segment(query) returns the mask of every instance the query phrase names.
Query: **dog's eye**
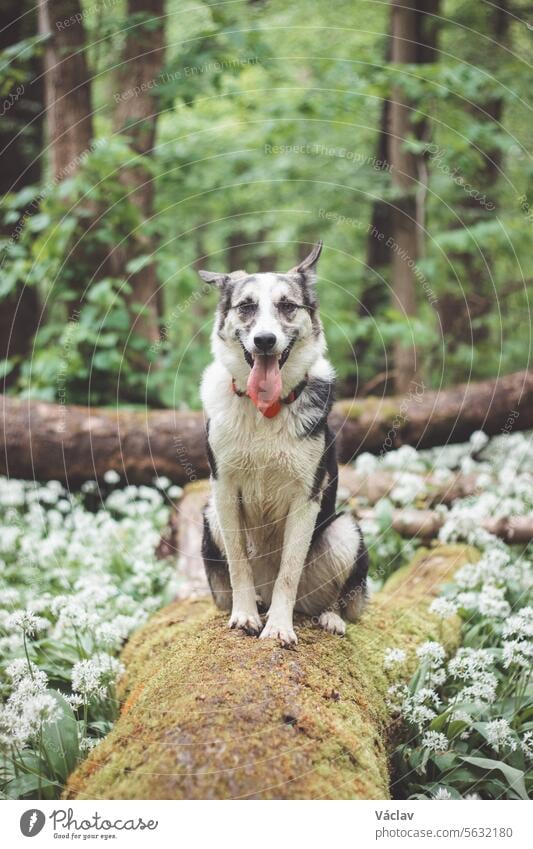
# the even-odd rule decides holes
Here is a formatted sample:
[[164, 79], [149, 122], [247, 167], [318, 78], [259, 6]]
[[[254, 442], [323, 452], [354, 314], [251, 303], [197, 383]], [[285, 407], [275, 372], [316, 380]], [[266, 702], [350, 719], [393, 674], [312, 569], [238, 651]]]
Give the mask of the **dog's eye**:
[[254, 313], [256, 309], [256, 305], [254, 301], [248, 300], [249, 301], [244, 301], [238, 304], [236, 308], [242, 318], [249, 318]]
[[292, 302], [287, 299], [282, 299], [278, 304], [279, 310], [284, 314], [288, 316], [293, 315], [297, 308], [298, 308], [298, 304]]

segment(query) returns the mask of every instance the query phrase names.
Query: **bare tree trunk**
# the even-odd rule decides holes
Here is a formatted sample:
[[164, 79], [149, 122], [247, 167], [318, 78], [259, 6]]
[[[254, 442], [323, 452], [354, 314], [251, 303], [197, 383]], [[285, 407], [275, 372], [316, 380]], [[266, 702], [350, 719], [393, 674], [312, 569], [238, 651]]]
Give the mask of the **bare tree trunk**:
[[[138, 155], [138, 161], [123, 173], [122, 178], [130, 191], [130, 199], [139, 209], [142, 219], [147, 220], [153, 216], [154, 182], [142, 158], [152, 156], [155, 139], [158, 114], [157, 101], [154, 95], [163, 66], [165, 49], [165, 23], [164, 18], [165, 0], [128, 0], [127, 9], [129, 28], [126, 35], [121, 64], [117, 74], [115, 99], [117, 103], [114, 122], [116, 130], [128, 137], [132, 148]], [[153, 261], [131, 276], [130, 283], [132, 290], [130, 301], [142, 305], [143, 311], [136, 321], [136, 330], [149, 342], [159, 341], [160, 300], [157, 293], [156, 265]], [[152, 255], [155, 248], [153, 239], [143, 231], [134, 233], [128, 248], [113, 254], [114, 263], [122, 274], [128, 261], [140, 255]]]
[[92, 120], [90, 79], [84, 47], [86, 43], [82, 9], [80, 0], [39, 0], [39, 29], [42, 35], [49, 35], [44, 48], [45, 93], [48, 141], [53, 175], [57, 181], [71, 175], [77, 168], [81, 157], [89, 148], [93, 133]]
[[[450, 260], [457, 272], [461, 286], [454, 285], [453, 290], [439, 298], [439, 311], [442, 333], [447, 339], [449, 350], [453, 351], [460, 343], [472, 346], [480, 344], [488, 335], [487, 328], [479, 325], [479, 320], [493, 308], [494, 293], [491, 277], [487, 267], [490, 263], [490, 250], [479, 248], [473, 240], [469, 250], [451, 253]], [[458, 220], [457, 229], [467, 229], [491, 217], [498, 205], [497, 185], [502, 163], [502, 152], [500, 148], [488, 146], [480, 151], [481, 159], [479, 166], [470, 181], [476, 189], [476, 197], [461, 191], [457, 205]], [[508, 7], [508, 0], [496, 0], [487, 10], [487, 29], [496, 50], [509, 46], [509, 27], [512, 17]], [[465, 100], [465, 111], [489, 129], [491, 125], [499, 125], [503, 119], [504, 102], [501, 97], [495, 97], [477, 106]], [[478, 132], [478, 138], [482, 140], [483, 134]]]
[[[41, 115], [43, 108], [43, 86], [39, 79], [40, 64], [37, 58], [32, 56], [25, 65], [33, 78], [24, 84], [23, 94], [15, 99], [9, 111], [9, 116], [4, 115], [0, 123], [0, 149], [2, 160], [2, 168], [0, 172], [0, 195], [4, 195], [38, 183], [41, 177], [41, 161], [40, 152], [42, 147], [43, 121]], [[20, 283], [13, 292], [1, 301], [0, 312], [0, 361], [14, 357], [22, 359], [30, 349], [31, 343], [38, 326], [39, 307], [37, 289]], [[19, 0], [0, 0], [0, 9], [4, 25], [0, 32], [0, 50], [13, 46], [23, 39], [35, 35], [38, 28], [38, 17], [34, 5], [28, 0], [23, 0], [22, 9]], [[20, 222], [2, 227], [2, 235], [14, 240]], [[4, 386], [10, 386], [17, 378], [18, 367], [5, 377]], [[29, 204], [22, 218], [29, 216], [34, 208]], [[6, 257], [1, 256], [0, 269]], [[25, 136], [22, 144], [22, 132]]]
[[[390, 228], [392, 232], [389, 242], [392, 270], [392, 284], [395, 306], [407, 319], [417, 314], [416, 282], [414, 265], [421, 254], [424, 238], [425, 197], [424, 186], [427, 181], [424, 158], [416, 156], [407, 149], [406, 142], [411, 137], [420, 137], [427, 129], [423, 123], [413, 128], [411, 117], [412, 108], [400, 84], [394, 87], [388, 109], [388, 124], [387, 129], [388, 145], [387, 158], [391, 168], [392, 184], [395, 191]], [[396, 65], [431, 62], [435, 60], [437, 30], [432, 17], [438, 10], [438, 0], [391, 0], [391, 62]], [[394, 348], [394, 372], [396, 393], [406, 392], [417, 371], [416, 346], [399, 339]]]
[[[392, 184], [396, 191], [392, 216], [392, 283], [395, 308], [407, 318], [416, 315], [416, 296], [414, 274], [409, 263], [416, 261], [418, 244], [416, 228], [416, 206], [415, 193], [418, 174], [414, 155], [406, 149], [406, 141], [412, 134], [409, 103], [400, 86], [394, 86], [392, 93], [389, 114], [388, 143], [388, 158], [391, 164]], [[394, 64], [408, 64], [416, 61], [416, 2], [412, 0], [391, 0], [392, 27], [391, 60]], [[406, 345], [402, 340], [394, 344], [395, 387], [397, 392], [406, 392], [416, 372], [416, 353], [413, 346]]]

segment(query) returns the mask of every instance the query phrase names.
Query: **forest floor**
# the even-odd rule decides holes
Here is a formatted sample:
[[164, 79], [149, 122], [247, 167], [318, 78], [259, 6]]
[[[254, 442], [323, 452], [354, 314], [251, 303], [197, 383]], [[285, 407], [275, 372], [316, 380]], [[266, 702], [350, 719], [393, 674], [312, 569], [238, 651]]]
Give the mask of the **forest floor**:
[[[408, 684], [398, 684], [407, 655], [401, 644], [387, 646], [381, 662], [390, 680], [389, 717], [402, 728], [401, 741], [392, 758], [392, 791], [396, 798], [526, 798], [528, 765], [533, 757], [533, 695], [530, 676], [533, 629], [531, 546], [508, 544], [482, 527], [487, 518], [530, 516], [533, 511], [533, 466], [529, 434], [504, 434], [491, 440], [477, 431], [468, 443], [421, 451], [407, 446], [378, 458], [364, 453], [355, 462], [356, 472], [373, 476], [385, 471], [394, 478], [392, 489], [370, 506], [360, 495], [355, 503], [348, 492], [339, 491], [341, 505], [366, 511], [362, 524], [371, 558], [371, 591], [378, 591], [385, 580], [413, 557], [422, 540], [402, 538], [390, 525], [395, 509], [431, 506], [443, 515], [437, 543], [466, 543], [478, 549], [479, 559], [463, 566], [430, 607], [442, 619], [461, 617], [462, 646], [449, 657], [439, 641], [426, 642], [417, 649], [417, 670]], [[3, 704], [0, 708], [0, 788], [5, 798], [58, 798], [71, 771], [112, 727], [119, 710], [115, 684], [123, 669], [120, 654], [125, 641], [156, 611], [183, 591], [183, 582], [173, 558], [157, 559], [155, 552], [172, 507], [178, 505], [183, 491], [161, 477], [151, 486], [125, 486], [115, 470], [109, 470], [101, 487], [89, 480], [78, 493], [69, 493], [57, 482], [42, 484], [0, 478], [0, 682]], [[459, 474], [476, 477], [476, 493], [433, 506], [435, 480], [444, 488]]]

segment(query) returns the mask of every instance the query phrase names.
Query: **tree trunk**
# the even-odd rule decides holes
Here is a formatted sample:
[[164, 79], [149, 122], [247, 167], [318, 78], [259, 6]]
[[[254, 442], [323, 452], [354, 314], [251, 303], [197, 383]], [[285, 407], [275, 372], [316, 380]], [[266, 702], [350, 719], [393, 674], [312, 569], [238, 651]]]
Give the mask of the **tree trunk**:
[[76, 171], [82, 156], [89, 148], [93, 134], [90, 81], [85, 51], [85, 34], [82, 9], [80, 0], [39, 0], [39, 30], [42, 35], [48, 35], [44, 51], [44, 72], [47, 130], [53, 178], [59, 182]]
[[[446, 516], [439, 512], [430, 510], [401, 509], [392, 511], [390, 527], [401, 536], [410, 539], [417, 537], [428, 542], [436, 538], [446, 520]], [[490, 533], [502, 539], [509, 544], [528, 545], [533, 539], [533, 516], [501, 516], [503, 517], [490, 518], [480, 521], [480, 526]], [[377, 520], [378, 516], [373, 510], [361, 509], [355, 509], [355, 515], [361, 520]]]
[[[416, 295], [414, 274], [409, 264], [417, 260], [418, 238], [416, 228], [416, 201], [415, 196], [417, 176], [416, 160], [413, 154], [406, 149], [406, 141], [412, 134], [409, 103], [400, 86], [394, 86], [392, 93], [389, 114], [389, 161], [391, 166], [392, 184], [395, 190], [392, 217], [392, 275], [393, 304], [406, 320], [416, 315]], [[416, 3], [411, 0], [391, 0], [392, 27], [391, 60], [394, 64], [408, 64], [416, 61]], [[397, 392], [407, 392], [409, 385], [416, 373], [416, 353], [413, 345], [406, 345], [404, 341], [397, 341], [394, 348], [395, 387]]]
[[[406, 148], [409, 137], [420, 138], [428, 129], [423, 122], [413, 126], [411, 118], [412, 108], [400, 84], [393, 88], [387, 116], [388, 160], [391, 168], [392, 186], [395, 191], [390, 222], [385, 223], [392, 233], [389, 242], [392, 270], [393, 305], [407, 320], [417, 314], [416, 282], [414, 264], [420, 256], [424, 238], [425, 198], [425, 162], [423, 157], [417, 157]], [[431, 16], [438, 12], [439, 0], [391, 0], [391, 62], [397, 65], [431, 62], [435, 60], [437, 29]], [[417, 372], [416, 351], [414, 343], [408, 345], [400, 339], [394, 346], [394, 380], [396, 392], [407, 392]]]
[[127, 670], [122, 685], [123, 711], [114, 729], [70, 778], [65, 798], [150, 799], [390, 799], [387, 754], [399, 735], [389, 715], [386, 702], [390, 680], [382, 665], [385, 648], [401, 645], [408, 652], [408, 663], [398, 680], [406, 680], [417, 665], [415, 649], [422, 641], [438, 637], [449, 651], [458, 647], [461, 623], [457, 617], [440, 623], [428, 612], [429, 602], [460, 565], [478, 558], [475, 550], [460, 546], [447, 546], [419, 553], [411, 565], [395, 574], [372, 602], [359, 624], [348, 626], [346, 639], [331, 637], [303, 620], [297, 621], [299, 643], [296, 652], [226, 629], [226, 617], [216, 612], [210, 601], [180, 601], [162, 610], [129, 642], [122, 656]]
[[[164, 10], [166, 0], [128, 0], [127, 13], [130, 24], [126, 34], [121, 64], [117, 73], [115, 99], [117, 104], [114, 117], [115, 129], [129, 138], [131, 146], [138, 156], [135, 164], [125, 170], [121, 176], [130, 191], [130, 200], [138, 207], [142, 220], [148, 222], [154, 214], [154, 180], [142, 159], [153, 154], [158, 114], [157, 101], [154, 95], [164, 63], [165, 39]], [[157, 342], [159, 338], [160, 299], [158, 295], [158, 288], [155, 263], [151, 261], [138, 272], [131, 275], [130, 282], [132, 290], [130, 303], [142, 305], [142, 313], [135, 318], [135, 330], [149, 342]], [[131, 260], [141, 255], [153, 255], [155, 248], [154, 239], [142, 231], [133, 234], [128, 247], [114, 252], [113, 257], [117, 275], [125, 273], [125, 265]]]
[[[455, 269], [460, 285], [455, 280], [451, 291], [440, 296], [438, 307], [442, 332], [452, 353], [460, 343], [474, 348], [488, 337], [488, 329], [478, 322], [493, 309], [496, 295], [490, 271], [492, 264], [489, 249], [485, 245], [482, 249], [472, 238], [469, 250], [450, 253], [450, 262]], [[469, 181], [475, 187], [478, 197], [472, 196], [462, 189], [456, 205], [457, 215], [457, 229], [466, 230], [492, 217], [498, 206], [498, 183], [501, 172], [502, 152], [498, 146], [487, 147], [478, 151], [481, 157], [479, 166]], [[497, 53], [509, 50], [509, 27], [512, 19], [507, 0], [496, 0], [487, 10], [487, 28], [491, 43]], [[489, 137], [488, 130], [501, 124], [503, 118], [504, 100], [500, 96], [478, 105], [465, 100], [465, 111], [487, 128], [476, 134], [478, 146], [482, 144], [481, 139]]]
[[[25, 63], [30, 79], [23, 84], [24, 88], [20, 96], [15, 99], [8, 113], [4, 114], [0, 123], [0, 149], [2, 153], [2, 168], [0, 174], [0, 195], [17, 192], [26, 186], [37, 185], [41, 177], [41, 156], [43, 129], [43, 88], [40, 78], [40, 63], [35, 56]], [[36, 288], [21, 284], [0, 303], [0, 361], [14, 357], [22, 360], [27, 354], [38, 326], [39, 306]], [[5, 24], [0, 33], [0, 50], [13, 46], [25, 38], [36, 35], [38, 29], [37, 14], [33, 4], [26, 0], [22, 5], [16, 0], [0, 0], [0, 10]], [[15, 225], [2, 226], [2, 235], [13, 240], [22, 220]], [[6, 376], [4, 385], [9, 386], [17, 379], [18, 367]], [[33, 208], [30, 204], [23, 215], [24, 219], [32, 213]], [[0, 264], [1, 269], [6, 257], [2, 257]], [[24, 133], [24, 145], [20, 142]]]
[[[123, 409], [116, 410], [96, 409], [16, 399], [0, 395], [0, 474], [29, 479], [67, 481], [72, 487], [94, 476], [101, 479], [106, 470], [114, 468], [132, 482], [149, 482], [157, 475], [165, 475], [179, 484], [209, 475], [204, 437], [204, 419], [202, 413], [167, 410], [135, 412]], [[466, 384], [437, 392], [423, 391], [407, 396], [340, 401], [333, 408], [331, 423], [336, 433], [340, 459], [346, 463], [363, 450], [379, 454], [406, 443], [421, 448], [463, 441], [475, 430], [482, 429], [489, 435], [533, 428], [533, 372], [518, 372], [494, 381]]]

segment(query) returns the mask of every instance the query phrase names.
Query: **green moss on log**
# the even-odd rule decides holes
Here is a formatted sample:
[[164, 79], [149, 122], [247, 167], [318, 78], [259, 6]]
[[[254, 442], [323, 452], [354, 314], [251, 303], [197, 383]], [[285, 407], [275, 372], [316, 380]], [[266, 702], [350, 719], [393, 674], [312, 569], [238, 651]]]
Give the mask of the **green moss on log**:
[[428, 603], [458, 566], [473, 558], [473, 552], [465, 547], [447, 546], [420, 553], [406, 570], [392, 578], [376, 597], [359, 623], [348, 627], [346, 639], [330, 636], [303, 620], [297, 622], [299, 643], [295, 652], [226, 629], [225, 620], [206, 599], [171, 604], [151, 619], [130, 641], [122, 654], [127, 670], [122, 686], [123, 709], [115, 728], [70, 778], [65, 798], [154, 799], [208, 799], [249, 798], [318, 799], [389, 799], [387, 751], [392, 726], [386, 705], [386, 692], [390, 682], [383, 668], [383, 652], [389, 646], [402, 646], [409, 654], [406, 676], [416, 667], [415, 647], [427, 639], [440, 639], [450, 651], [457, 646], [461, 626], [457, 619], [440, 622], [428, 612]]

